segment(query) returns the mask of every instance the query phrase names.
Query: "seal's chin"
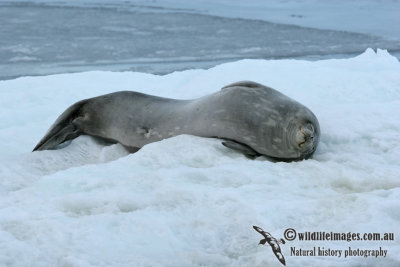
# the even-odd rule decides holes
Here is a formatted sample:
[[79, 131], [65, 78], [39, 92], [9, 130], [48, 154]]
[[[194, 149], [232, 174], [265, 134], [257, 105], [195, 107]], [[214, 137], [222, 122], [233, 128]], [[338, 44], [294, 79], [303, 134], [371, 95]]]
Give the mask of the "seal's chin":
[[311, 123], [307, 123], [307, 124], [299, 126], [299, 127], [296, 133], [296, 143], [302, 155], [306, 156], [305, 157], [309, 156], [314, 152], [315, 148], [315, 139], [314, 141], [315, 136], [315, 132], [314, 127]]

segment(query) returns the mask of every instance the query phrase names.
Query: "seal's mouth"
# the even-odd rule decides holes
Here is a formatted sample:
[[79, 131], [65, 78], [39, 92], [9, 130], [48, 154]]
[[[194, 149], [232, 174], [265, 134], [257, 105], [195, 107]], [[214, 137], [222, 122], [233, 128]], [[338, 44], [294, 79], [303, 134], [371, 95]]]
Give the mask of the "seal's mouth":
[[296, 142], [299, 148], [302, 149], [307, 149], [308, 147], [309, 146], [313, 144], [314, 140], [314, 128], [312, 124], [308, 123], [309, 124], [299, 126], [298, 130], [296, 134]]

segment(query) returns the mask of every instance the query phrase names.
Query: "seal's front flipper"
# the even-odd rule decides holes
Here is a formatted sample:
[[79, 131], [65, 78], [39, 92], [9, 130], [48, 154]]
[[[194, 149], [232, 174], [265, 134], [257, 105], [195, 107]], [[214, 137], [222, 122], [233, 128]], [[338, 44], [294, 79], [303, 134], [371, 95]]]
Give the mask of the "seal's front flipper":
[[223, 145], [234, 150], [238, 151], [242, 153], [246, 156], [252, 159], [261, 155], [250, 147], [246, 145], [230, 140], [229, 140], [222, 142]]
[[71, 140], [77, 137], [82, 134], [78, 123], [80, 114], [81, 108], [84, 105], [85, 101], [81, 101], [73, 105], [63, 112], [36, 146], [32, 151], [52, 149], [56, 147], [60, 144], [66, 141]]

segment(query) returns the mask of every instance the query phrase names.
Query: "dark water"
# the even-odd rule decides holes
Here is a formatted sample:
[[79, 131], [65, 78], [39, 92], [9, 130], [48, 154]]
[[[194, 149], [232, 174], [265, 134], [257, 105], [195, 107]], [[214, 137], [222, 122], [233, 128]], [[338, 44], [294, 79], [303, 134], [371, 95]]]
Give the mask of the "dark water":
[[93, 70], [129, 70], [162, 74], [185, 69], [210, 67], [219, 63], [248, 58], [272, 59], [277, 58], [298, 58], [315, 59], [352, 56], [361, 53], [368, 47], [387, 49], [397, 55], [400, 50], [400, 43], [368, 35], [347, 32], [315, 29], [270, 23], [264, 21], [226, 18], [167, 10], [161, 12], [125, 10], [120, 8], [90, 7], [55, 7], [25, 3], [3, 3], [0, 6], [0, 79], [7, 79], [29, 75], [36, 75]]

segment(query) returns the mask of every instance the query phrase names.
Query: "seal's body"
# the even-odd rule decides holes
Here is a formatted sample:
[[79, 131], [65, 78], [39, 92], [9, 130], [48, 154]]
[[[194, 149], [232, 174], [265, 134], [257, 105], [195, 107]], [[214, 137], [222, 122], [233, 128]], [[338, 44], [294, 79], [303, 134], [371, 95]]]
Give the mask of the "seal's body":
[[123, 91], [80, 101], [68, 108], [56, 121], [34, 150], [40, 150], [51, 149], [63, 142], [77, 137], [82, 134], [90, 135], [116, 141], [123, 145], [137, 150], [147, 144], [178, 135], [184, 134], [225, 139], [224, 145], [233, 149], [239, 150], [250, 156], [264, 155], [281, 160], [298, 160], [308, 158], [314, 153], [319, 140], [320, 128], [316, 117], [308, 108], [273, 89], [254, 82], [239, 82], [224, 87], [221, 91], [193, 100], [178, 100], [158, 97], [135, 92]]

